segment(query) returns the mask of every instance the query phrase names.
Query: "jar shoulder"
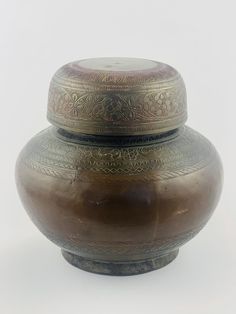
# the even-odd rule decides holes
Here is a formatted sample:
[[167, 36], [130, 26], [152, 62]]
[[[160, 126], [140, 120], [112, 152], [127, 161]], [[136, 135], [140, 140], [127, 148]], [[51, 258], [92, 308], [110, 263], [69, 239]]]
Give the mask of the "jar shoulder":
[[90, 141], [88, 137], [84, 143], [81, 139], [67, 138], [60, 135], [54, 127], [50, 127], [44, 130], [31, 139], [20, 154], [18, 162], [35, 171], [48, 175], [71, 179], [79, 176], [80, 172], [88, 172], [100, 175], [108, 175], [139, 176], [148, 173], [159, 179], [167, 179], [173, 177], [190, 173], [205, 167], [213, 162], [220, 167], [220, 162], [219, 157], [213, 145], [203, 136], [196, 131], [186, 126], [179, 130], [176, 136], [171, 136], [165, 140], [161, 139], [154, 140], [150, 135], [150, 140], [146, 137], [145, 142], [140, 141], [131, 145], [122, 146], [103, 143], [100, 146], [94, 139]]

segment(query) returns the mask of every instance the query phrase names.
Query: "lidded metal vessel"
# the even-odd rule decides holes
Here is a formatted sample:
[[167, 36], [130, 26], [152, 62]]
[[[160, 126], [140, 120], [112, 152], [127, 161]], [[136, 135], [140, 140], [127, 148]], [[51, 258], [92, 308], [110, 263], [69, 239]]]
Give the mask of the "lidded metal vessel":
[[137, 274], [159, 268], [171, 262], [177, 255], [179, 247], [197, 234], [209, 219], [218, 201], [222, 184], [222, 168], [217, 152], [209, 141], [197, 132], [184, 125], [187, 117], [185, 84], [178, 72], [168, 65], [150, 60], [130, 58], [98, 58], [72, 62], [59, 69], [53, 77], [50, 85], [48, 105], [48, 119], [53, 125], [37, 135], [28, 143], [19, 156], [16, 169], [17, 187], [23, 203], [32, 220], [47, 237], [61, 247], [64, 256], [71, 264], [89, 271], [106, 274], [121, 275]]

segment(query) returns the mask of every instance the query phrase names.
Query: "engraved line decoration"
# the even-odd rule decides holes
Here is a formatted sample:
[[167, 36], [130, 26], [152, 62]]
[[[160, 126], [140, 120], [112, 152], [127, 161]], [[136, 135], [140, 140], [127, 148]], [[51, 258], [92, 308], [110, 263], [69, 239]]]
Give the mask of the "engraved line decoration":
[[75, 120], [101, 122], [117, 122], [127, 123], [132, 121], [137, 123], [154, 122], [169, 119], [173, 117], [185, 115], [186, 107], [186, 97], [185, 90], [175, 85], [160, 91], [157, 87], [154, 91], [149, 89], [143, 91], [110, 93], [107, 91], [88, 91], [76, 89], [72, 90], [71, 86], [67, 87], [59, 84], [53, 81], [49, 89], [48, 112], [48, 116], [53, 120], [58, 117], [62, 124], [65, 119], [65, 124], [70, 123], [68, 120]]
[[[144, 254], [150, 256], [159, 256], [163, 254], [178, 248], [191, 239], [203, 228], [204, 224], [196, 228], [188, 231], [171, 237], [155, 239], [156, 240], [152, 241], [137, 243], [124, 242], [120, 243], [113, 243], [112, 246], [109, 242], [95, 241], [84, 241], [75, 236], [68, 236], [65, 242], [65, 246], [66, 250], [70, 249], [72, 252], [80, 250], [80, 254], [90, 254], [98, 256], [100, 255], [104, 257], [104, 254], [115, 256], [118, 258], [124, 256], [136, 257]], [[64, 246], [62, 240], [58, 241], [58, 237], [50, 232], [47, 236], [51, 238], [56, 244], [60, 243], [60, 246]]]
[[85, 180], [86, 174], [91, 172], [95, 175], [113, 175], [111, 176], [105, 176], [107, 180], [113, 180], [115, 175], [115, 180], [127, 180], [138, 179], [143, 180], [142, 173], [146, 173], [145, 180], [164, 180], [191, 173], [205, 167], [211, 160], [214, 155], [214, 148], [205, 138], [188, 127], [184, 127], [177, 139], [156, 144], [142, 146], [118, 147], [113, 147], [105, 146], [101, 147], [91, 146], [86, 142], [86, 145], [78, 143], [70, 143], [57, 136], [52, 126], [36, 136], [23, 151], [21, 155], [22, 160], [26, 167], [45, 175], [51, 176], [68, 180]]

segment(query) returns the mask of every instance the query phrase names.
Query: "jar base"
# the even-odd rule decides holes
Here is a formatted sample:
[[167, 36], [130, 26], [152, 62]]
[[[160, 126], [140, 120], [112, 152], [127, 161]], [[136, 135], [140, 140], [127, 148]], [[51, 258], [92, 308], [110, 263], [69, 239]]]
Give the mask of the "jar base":
[[124, 276], [135, 275], [144, 273], [159, 269], [167, 265], [175, 259], [178, 255], [179, 249], [177, 249], [165, 255], [152, 258], [144, 260], [131, 261], [123, 262], [117, 262], [94, 260], [85, 258], [74, 254], [64, 250], [62, 250], [62, 254], [66, 261], [74, 266], [86, 271], [99, 274], [117, 276]]

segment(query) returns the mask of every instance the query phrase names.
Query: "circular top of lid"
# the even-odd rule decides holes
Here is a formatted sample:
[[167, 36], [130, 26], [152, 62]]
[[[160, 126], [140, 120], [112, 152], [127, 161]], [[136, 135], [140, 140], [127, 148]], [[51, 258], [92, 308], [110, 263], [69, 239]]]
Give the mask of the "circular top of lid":
[[51, 81], [49, 92], [48, 107], [48, 120], [56, 126], [70, 131], [88, 134], [107, 135], [130, 135], [155, 134], [174, 129], [184, 124], [187, 118], [186, 99], [186, 93], [184, 83], [181, 77], [177, 71], [169, 65], [155, 61], [135, 58], [93, 58], [72, 62], [63, 66], [56, 72]]

